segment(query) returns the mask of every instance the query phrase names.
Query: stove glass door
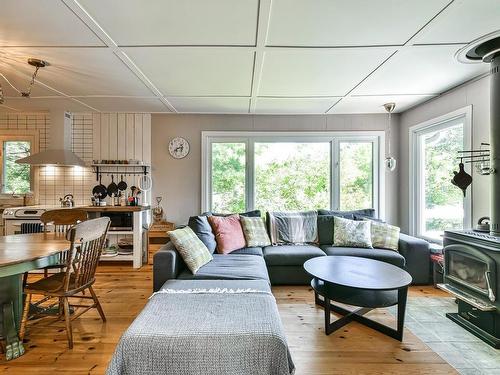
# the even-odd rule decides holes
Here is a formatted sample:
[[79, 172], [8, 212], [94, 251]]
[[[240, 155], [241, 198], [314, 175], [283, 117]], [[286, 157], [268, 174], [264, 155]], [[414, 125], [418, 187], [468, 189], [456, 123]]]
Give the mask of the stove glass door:
[[478, 259], [463, 255], [457, 252], [451, 252], [449, 262], [449, 273], [448, 275], [460, 280], [467, 285], [475, 289], [479, 289], [484, 292], [486, 292], [488, 288], [486, 278], [488, 267], [486, 263]]

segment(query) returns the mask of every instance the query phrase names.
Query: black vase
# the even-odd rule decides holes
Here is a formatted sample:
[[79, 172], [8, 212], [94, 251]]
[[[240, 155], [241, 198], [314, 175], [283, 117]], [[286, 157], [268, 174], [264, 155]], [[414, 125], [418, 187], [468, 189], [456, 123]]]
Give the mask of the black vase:
[[458, 172], [454, 171], [454, 176], [451, 181], [453, 185], [454, 185], [460, 188], [463, 192], [464, 198], [466, 195], [466, 190], [468, 186], [472, 183], [472, 176], [467, 173], [464, 169], [464, 164], [460, 162], [459, 166], [459, 170]]

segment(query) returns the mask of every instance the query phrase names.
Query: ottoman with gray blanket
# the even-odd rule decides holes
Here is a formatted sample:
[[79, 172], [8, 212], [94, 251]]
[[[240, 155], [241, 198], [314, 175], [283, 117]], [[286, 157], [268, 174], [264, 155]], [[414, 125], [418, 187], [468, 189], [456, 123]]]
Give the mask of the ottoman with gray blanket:
[[267, 281], [261, 280], [170, 280], [157, 292], [153, 294], [146, 306], [121, 338], [107, 370], [107, 375], [141, 375], [145, 374], [200, 375], [264, 375], [273, 374], [278, 375], [293, 374], [295, 369], [290, 354], [276, 304]]

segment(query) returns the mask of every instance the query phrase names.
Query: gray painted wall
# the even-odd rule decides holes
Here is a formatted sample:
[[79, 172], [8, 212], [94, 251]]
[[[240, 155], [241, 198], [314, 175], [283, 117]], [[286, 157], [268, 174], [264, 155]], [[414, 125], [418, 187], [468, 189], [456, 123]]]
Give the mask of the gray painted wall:
[[[174, 115], [152, 114], [152, 136], [153, 196], [163, 196], [162, 204], [166, 212], [167, 219], [178, 224], [186, 223], [189, 216], [199, 213], [201, 209], [201, 131], [327, 131], [338, 130], [347, 131], [366, 130], [387, 130], [387, 115], [380, 114], [360, 115], [305, 115], [285, 116], [251, 115]], [[386, 218], [390, 223], [398, 224], [398, 190], [396, 185], [398, 180], [398, 168], [397, 172], [386, 172]], [[179, 136], [186, 138], [190, 143], [191, 149], [189, 155], [185, 159], [175, 160], [168, 154], [168, 142], [173, 138]], [[399, 116], [395, 115], [393, 119], [393, 125], [391, 133], [393, 154], [398, 158], [399, 150], [398, 143], [399, 135], [398, 126]]]
[[[430, 101], [404, 112], [400, 117], [400, 150], [404, 150], [400, 155], [399, 184], [400, 188], [399, 195], [399, 218], [402, 231], [407, 232], [409, 225], [409, 165], [410, 161], [409, 142], [409, 128], [423, 122], [472, 104], [472, 144], [474, 148], [478, 148], [481, 142], [489, 142], [490, 107], [489, 76], [457, 88]], [[473, 182], [467, 193], [468, 195], [472, 190], [472, 214], [473, 224], [480, 216], [489, 216], [489, 177], [480, 175], [473, 170]]]

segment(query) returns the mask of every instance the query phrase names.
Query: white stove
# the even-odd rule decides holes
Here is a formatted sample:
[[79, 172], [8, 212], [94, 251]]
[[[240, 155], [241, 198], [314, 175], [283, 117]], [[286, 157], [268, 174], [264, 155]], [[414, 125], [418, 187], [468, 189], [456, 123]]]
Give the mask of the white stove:
[[14, 207], [6, 208], [3, 213], [2, 217], [5, 222], [5, 235], [17, 234], [21, 233], [21, 223], [41, 223], [40, 218], [43, 213], [49, 210], [57, 209], [62, 208], [58, 205], [37, 205], [35, 206], [30, 206]]

